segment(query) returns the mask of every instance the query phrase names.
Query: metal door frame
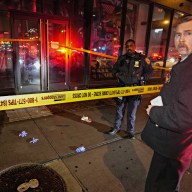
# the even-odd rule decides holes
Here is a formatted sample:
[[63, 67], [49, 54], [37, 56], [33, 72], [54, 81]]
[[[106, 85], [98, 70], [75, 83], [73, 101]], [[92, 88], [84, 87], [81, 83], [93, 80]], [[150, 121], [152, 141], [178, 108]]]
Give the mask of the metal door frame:
[[[48, 23], [51, 22], [58, 24], [66, 24], [66, 35], [67, 33], [66, 41], [66, 45], [70, 44], [69, 43], [69, 21], [62, 18], [54, 18], [54, 15], [53, 17], [35, 14], [29, 14], [15, 11], [17, 12], [11, 12], [11, 22], [12, 30], [11, 28], [12, 33], [12, 37], [14, 37], [15, 20], [37, 20], [37, 21], [39, 25], [39, 41], [41, 45], [40, 46], [40, 57], [39, 59], [41, 63], [40, 64], [40, 91], [35, 91], [36, 92], [45, 92], [50, 91], [48, 81], [49, 83], [48, 77], [49, 79], [48, 72], [49, 68], [48, 63], [49, 56], [47, 51], [48, 49]], [[63, 87], [63, 91], [64, 90], [68, 89], [69, 81], [69, 55], [70, 51], [67, 51], [66, 58], [66, 64], [65, 66], [66, 74], [65, 78], [66, 86]], [[20, 94], [19, 88], [18, 75], [18, 66], [16, 66], [16, 57], [14, 63], [15, 88], [15, 90], [16, 94]], [[15, 53], [19, 52], [18, 51], [17, 49], [18, 49], [16, 45], [14, 45], [13, 48]], [[34, 91], [31, 91], [30, 93], [34, 93]]]

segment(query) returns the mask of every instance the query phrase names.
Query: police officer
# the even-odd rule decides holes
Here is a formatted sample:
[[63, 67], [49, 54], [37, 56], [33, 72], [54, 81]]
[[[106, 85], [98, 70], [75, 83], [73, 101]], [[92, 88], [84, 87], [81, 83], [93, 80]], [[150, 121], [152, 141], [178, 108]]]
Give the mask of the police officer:
[[[151, 64], [150, 65], [150, 60], [143, 55], [135, 51], [136, 46], [135, 45], [135, 41], [132, 39], [128, 39], [125, 44], [126, 52], [127, 53], [119, 57], [117, 61], [114, 65], [112, 73], [118, 80], [118, 86], [123, 87], [128, 86], [136, 86], [141, 85], [141, 82], [148, 80], [151, 75], [153, 70]], [[136, 95], [136, 96], [119, 97], [117, 100], [116, 111], [116, 116], [114, 124], [113, 130], [110, 131], [109, 134], [114, 135], [118, 132], [120, 131], [123, 117], [125, 112], [126, 106], [128, 103], [127, 114], [127, 131], [126, 129], [127, 135], [124, 137], [127, 137], [131, 139], [134, 139], [134, 128], [136, 116], [136, 112], [141, 100], [141, 96]]]

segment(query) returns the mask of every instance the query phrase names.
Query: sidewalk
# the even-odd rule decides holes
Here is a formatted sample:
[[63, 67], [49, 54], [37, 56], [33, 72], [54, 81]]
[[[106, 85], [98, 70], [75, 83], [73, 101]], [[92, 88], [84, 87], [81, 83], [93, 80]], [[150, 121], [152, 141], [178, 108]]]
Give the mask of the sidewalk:
[[[110, 130], [113, 123], [115, 112], [115, 104], [111, 99], [90, 101], [47, 106], [6, 111], [7, 112], [1, 112], [0, 117], [1, 122], [0, 129], [0, 171], [4, 171], [10, 167], [25, 163], [39, 163], [50, 167], [58, 173], [64, 179], [68, 192], [88, 191], [91, 192], [143, 192], [146, 177], [152, 154], [152, 150], [142, 143], [140, 136], [142, 129], [146, 122], [147, 116], [144, 108], [145, 108], [151, 98], [146, 96], [143, 100], [137, 114], [136, 127], [136, 140], [123, 139], [124, 131], [114, 136], [105, 133]], [[182, 179], [181, 192], [192, 192], [192, 166]], [[87, 123], [80, 120], [83, 115], [89, 116], [93, 122]], [[80, 146], [85, 146], [86, 150], [84, 153], [76, 153], [75, 149]], [[19, 137], [22, 131], [27, 133], [27, 137]], [[35, 139], [39, 139], [34, 143], [29, 143]], [[122, 127], [125, 128], [125, 120]]]

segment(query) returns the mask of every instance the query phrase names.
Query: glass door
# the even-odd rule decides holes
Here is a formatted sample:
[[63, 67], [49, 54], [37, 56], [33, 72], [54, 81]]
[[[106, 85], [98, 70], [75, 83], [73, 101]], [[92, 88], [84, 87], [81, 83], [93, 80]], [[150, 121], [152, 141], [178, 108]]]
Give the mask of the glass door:
[[67, 22], [60, 22], [53, 20], [48, 20], [47, 23], [47, 66], [48, 72], [47, 70], [48, 84], [48, 90], [53, 91], [58, 90], [56, 91], [62, 90], [67, 88], [68, 82], [67, 84], [68, 74], [68, 49], [64, 46], [68, 45], [68, 33], [67, 26], [68, 26]]
[[13, 37], [20, 40], [15, 42], [14, 41], [15, 59], [15, 73], [16, 93], [32, 93], [44, 91], [58, 91], [67, 89], [68, 69], [68, 52], [65, 47], [68, 43], [68, 37], [67, 22], [60, 21], [56, 20], [49, 20], [45, 18], [26, 17], [20, 16], [15, 16], [14, 20]]
[[17, 89], [16, 92], [21, 93], [37, 92], [41, 90], [41, 86], [40, 88], [41, 82], [40, 78], [41, 66], [40, 58], [41, 54], [40, 51], [41, 43], [39, 39], [40, 39], [40, 30], [39, 19], [27, 19], [23, 18], [21, 19], [19, 18], [14, 20], [14, 27], [13, 34], [14, 38], [19, 39], [19, 41], [15, 42], [14, 43], [14, 48], [16, 52], [16, 58], [15, 63], [16, 61], [15, 72], [15, 81]]

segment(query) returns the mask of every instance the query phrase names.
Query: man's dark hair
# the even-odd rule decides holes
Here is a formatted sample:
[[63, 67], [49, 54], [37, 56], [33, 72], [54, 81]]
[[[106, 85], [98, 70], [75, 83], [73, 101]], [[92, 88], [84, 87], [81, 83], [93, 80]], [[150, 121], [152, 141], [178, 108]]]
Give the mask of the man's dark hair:
[[187, 22], [192, 21], [192, 16], [190, 15], [186, 16], [184, 16], [178, 19], [178, 21], [176, 23], [176, 28], [179, 24]]
[[132, 39], [128, 39], [125, 43], [126, 46], [128, 44], [126, 43], [133, 42], [131, 43], [135, 44], [135, 41]]

